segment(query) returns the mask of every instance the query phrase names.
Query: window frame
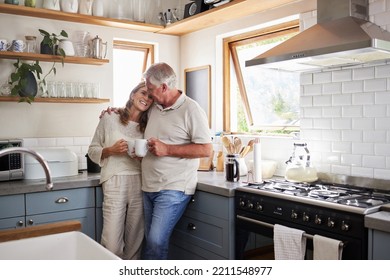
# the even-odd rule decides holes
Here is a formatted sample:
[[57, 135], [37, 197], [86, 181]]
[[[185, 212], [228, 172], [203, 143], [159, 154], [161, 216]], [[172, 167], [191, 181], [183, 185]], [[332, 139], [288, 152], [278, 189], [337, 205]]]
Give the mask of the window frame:
[[236, 52], [235, 47], [272, 37], [279, 36], [295, 32], [299, 32], [299, 19], [269, 27], [256, 30], [224, 38], [222, 44], [223, 42], [223, 131], [231, 131], [231, 91], [230, 87], [232, 78], [235, 78], [233, 73], [230, 71], [232, 63], [237, 74], [236, 78], [244, 108], [245, 109], [249, 125], [253, 125], [253, 120], [249, 105], [248, 99], [245, 86], [239, 65], [238, 57]]
[[130, 50], [143, 52], [144, 54], [143, 68], [143, 72], [145, 72], [147, 67], [147, 63], [150, 54], [150, 63], [154, 65], [155, 57], [155, 46], [152, 44], [134, 42], [128, 41], [118, 40], [114, 40], [113, 43], [113, 48], [116, 49]]

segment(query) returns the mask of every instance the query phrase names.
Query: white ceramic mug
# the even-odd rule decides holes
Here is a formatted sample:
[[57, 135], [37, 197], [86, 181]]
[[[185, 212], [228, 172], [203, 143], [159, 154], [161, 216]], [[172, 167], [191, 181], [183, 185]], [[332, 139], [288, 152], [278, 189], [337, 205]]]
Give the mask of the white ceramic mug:
[[43, 8], [47, 9], [56, 10], [60, 11], [60, 0], [44, 0], [43, 4]]
[[58, 47], [64, 51], [67, 57], [68, 56], [74, 56], [75, 54], [75, 52], [72, 41], [65, 39], [61, 40], [60, 41]]
[[146, 154], [148, 150], [148, 148], [147, 139], [136, 139], [135, 142], [135, 152], [136, 156], [140, 157], [144, 157]]
[[128, 149], [128, 155], [131, 157], [135, 157], [135, 139], [132, 139], [127, 141]]
[[22, 40], [13, 40], [11, 46], [11, 50], [15, 52], [23, 52], [23, 51], [26, 47], [26, 43]]
[[10, 48], [11, 44], [5, 39], [0, 39], [0, 51], [6, 51]]

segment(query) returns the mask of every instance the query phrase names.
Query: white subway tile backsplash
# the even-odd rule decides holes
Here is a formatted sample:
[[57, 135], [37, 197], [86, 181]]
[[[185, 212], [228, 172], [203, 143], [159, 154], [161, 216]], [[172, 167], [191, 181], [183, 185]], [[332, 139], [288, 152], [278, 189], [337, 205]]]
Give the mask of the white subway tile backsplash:
[[355, 80], [360, 80], [373, 79], [375, 76], [375, 68], [373, 67], [366, 67], [364, 68], [357, 68], [353, 70], [352, 71], [352, 79]]
[[320, 84], [312, 84], [304, 87], [303, 94], [306, 95], [320, 95], [322, 92], [322, 85]]
[[351, 176], [366, 177], [373, 178], [374, 174], [374, 172], [373, 168], [369, 168], [356, 166], [352, 166], [351, 169]]
[[38, 138], [38, 146], [41, 147], [56, 147], [56, 138]]
[[[339, 142], [337, 141], [342, 141], [342, 131], [340, 130], [334, 130], [326, 129], [328, 130], [324, 130], [322, 134], [322, 140], [325, 141], [334, 141]], [[329, 148], [331, 146], [330, 143], [332, 142], [325, 142], [325, 143], [329, 144]], [[330, 152], [330, 149], [329, 150]]]
[[349, 82], [344, 82], [342, 85], [342, 92], [345, 93], [355, 93], [362, 92], [363, 90], [364, 81], [351, 81]]
[[374, 100], [376, 101], [373, 103], [378, 104], [390, 104], [390, 92], [388, 91], [384, 91], [380, 92], [376, 92], [375, 95]]
[[57, 138], [57, 146], [72, 146], [74, 143], [74, 138], [72, 137], [63, 137], [61, 138]]
[[390, 144], [388, 143], [376, 143], [375, 146], [375, 153], [373, 153], [371, 154], [386, 156], [390, 156]]
[[332, 129], [339, 129], [348, 130], [352, 128], [352, 123], [351, 119], [335, 118], [332, 122]]
[[313, 84], [317, 84], [330, 83], [332, 80], [332, 73], [330, 72], [320, 72], [318, 73], [314, 73], [313, 76]]
[[363, 107], [363, 113], [364, 117], [386, 117], [387, 113], [387, 106], [385, 105], [368, 105]]
[[311, 96], [301, 96], [300, 99], [300, 106], [303, 107], [312, 107], [313, 105], [313, 97]]
[[378, 78], [386, 78], [390, 77], [390, 64], [386, 64], [388, 65], [383, 65], [375, 67], [375, 77]]
[[375, 129], [378, 130], [389, 130], [390, 128], [390, 122], [388, 117], [384, 118], [375, 118]]
[[363, 130], [363, 142], [384, 143], [386, 142], [386, 131], [365, 130], [364, 132]]
[[342, 117], [356, 117], [360, 118], [363, 117], [363, 106], [343, 106], [342, 109]]
[[369, 156], [365, 155], [367, 156], [363, 156], [362, 166], [376, 168], [385, 168], [386, 164], [386, 160], [385, 156]]
[[351, 166], [337, 165], [332, 165], [331, 168], [331, 173], [333, 173], [343, 175], [351, 175]]
[[304, 118], [318, 118], [322, 117], [322, 109], [319, 107], [314, 107], [310, 108], [301, 108], [302, 112], [303, 113], [301, 113]]
[[342, 83], [340, 82], [338, 83], [329, 83], [323, 84], [323, 88], [322, 90], [323, 94], [340, 94], [342, 91]]
[[372, 143], [358, 143], [354, 142], [356, 143], [352, 143], [352, 154], [363, 155], [373, 155], [374, 153], [374, 144]]
[[355, 130], [363, 130], [361, 131], [368, 130], [373, 130], [375, 127], [375, 119], [373, 118], [353, 118], [352, 121], [352, 129]]
[[352, 95], [350, 94], [341, 94], [337, 95], [332, 95], [332, 105], [335, 106], [339, 106], [352, 105]]
[[390, 180], [390, 170], [388, 169], [374, 169], [374, 178], [379, 178], [387, 180]]
[[300, 84], [303, 85], [308, 85], [313, 84], [313, 74], [309, 73], [304, 73], [300, 75]]
[[313, 96], [313, 106], [331, 106], [332, 104], [332, 96], [328, 95], [321, 95], [319, 96]]
[[346, 130], [341, 132], [341, 140], [344, 141], [358, 142], [362, 142], [363, 138], [363, 131], [353, 130]]
[[322, 109], [322, 113], [323, 117], [330, 117], [334, 118], [341, 117], [342, 115], [342, 107], [336, 107], [332, 106], [334, 107], [325, 107]]
[[89, 146], [91, 142], [92, 138], [90, 137], [74, 137], [74, 144], [77, 145], [87, 145]]
[[343, 70], [339, 71], [333, 71], [332, 74], [332, 82], [342, 82], [351, 81], [352, 79], [352, 70]]
[[379, 79], [375, 79], [365, 80], [364, 83], [364, 90], [365, 92], [374, 91], [383, 91], [387, 89], [387, 79], [385, 78], [381, 78]]
[[362, 156], [360, 155], [345, 154], [341, 155], [341, 164], [343, 164], [353, 166], [362, 166]]
[[328, 129], [332, 124], [332, 120], [328, 118], [329, 119], [323, 118], [319, 118], [321, 119], [314, 119], [313, 122], [313, 128], [316, 129]]
[[334, 153], [338, 153], [347, 154], [345, 153], [351, 154], [352, 150], [352, 143], [350, 142], [333, 142], [332, 147], [332, 152]]
[[352, 94], [352, 105], [361, 105], [374, 104], [375, 102], [375, 94], [373, 93], [354, 93], [356, 94]]

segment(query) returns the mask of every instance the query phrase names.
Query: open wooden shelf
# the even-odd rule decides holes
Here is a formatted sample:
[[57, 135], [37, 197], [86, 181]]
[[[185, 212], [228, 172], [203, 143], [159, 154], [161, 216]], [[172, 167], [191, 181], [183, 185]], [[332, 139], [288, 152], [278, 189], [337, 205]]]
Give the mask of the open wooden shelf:
[[20, 52], [0, 51], [0, 59], [14, 59], [38, 61], [55, 62], [62, 62], [62, 59], [66, 63], [78, 64], [97, 65], [102, 65], [110, 62], [108, 59], [98, 59], [86, 57], [68, 56], [64, 57], [56, 55], [52, 55], [33, 53]]
[[122, 20], [111, 18], [101, 17], [86, 15], [75, 13], [69, 13], [47, 9], [27, 7], [19, 5], [5, 4], [0, 4], [0, 13], [4, 13], [25, 16], [37, 17], [42, 18], [65, 21], [105, 26], [126, 29], [143, 31], [150, 32], [156, 32], [164, 28], [163, 26], [144, 23], [134, 22], [126, 20]]
[[19, 5], [5, 4], [0, 4], [0, 13], [12, 14], [16, 15], [36, 17], [64, 21], [104, 26], [125, 29], [142, 31], [163, 34], [180, 36], [229, 21], [260, 12], [272, 9], [281, 6], [295, 2], [299, 2], [301, 0], [234, 0], [225, 4], [176, 22], [166, 27], [159, 25], [144, 23], [112, 18], [92, 16], [75, 13], [68, 13], [40, 8], [32, 8]]
[[[51, 98], [35, 97], [33, 103], [39, 102], [38, 103], [90, 103], [106, 103], [110, 102], [110, 99], [92, 98]], [[21, 97], [15, 96], [0, 96], [0, 102], [18, 102], [20, 98]]]

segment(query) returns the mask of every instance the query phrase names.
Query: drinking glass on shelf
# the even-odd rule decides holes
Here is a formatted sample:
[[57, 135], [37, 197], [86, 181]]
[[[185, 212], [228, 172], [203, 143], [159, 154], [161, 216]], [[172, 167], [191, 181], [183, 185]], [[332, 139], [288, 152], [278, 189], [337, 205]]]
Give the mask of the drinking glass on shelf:
[[60, 81], [56, 83], [57, 97], [61, 98], [65, 98], [66, 96], [66, 90], [65, 83]]
[[66, 97], [69, 98], [74, 98], [75, 96], [75, 90], [74, 83], [70, 82], [66, 82], [65, 86], [66, 90]]
[[100, 83], [93, 83], [92, 86], [92, 98], [99, 98], [100, 96]]
[[48, 96], [51, 97], [55, 98], [57, 97], [56, 84], [54, 81], [47, 81], [47, 88]]

